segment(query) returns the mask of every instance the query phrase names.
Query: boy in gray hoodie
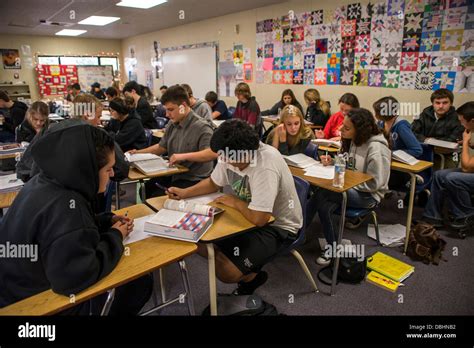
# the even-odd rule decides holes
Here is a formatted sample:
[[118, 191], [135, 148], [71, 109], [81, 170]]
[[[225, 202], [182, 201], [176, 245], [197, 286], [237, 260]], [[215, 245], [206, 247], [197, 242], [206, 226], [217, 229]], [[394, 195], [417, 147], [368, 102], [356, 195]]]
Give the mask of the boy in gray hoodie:
[[212, 110], [208, 104], [204, 99], [198, 99], [193, 96], [193, 92], [190, 86], [186, 84], [182, 84], [181, 86], [185, 89], [189, 97], [190, 105], [192, 110], [199, 116], [205, 120], [214, 128], [215, 128], [213, 123], [212, 120], [213, 120], [212, 115]]
[[[391, 153], [388, 142], [377, 126], [371, 112], [365, 109], [352, 109], [344, 120], [341, 135], [344, 140], [342, 152], [348, 154], [347, 168], [370, 174], [374, 178], [347, 191], [347, 207], [354, 208], [364, 208], [369, 209], [374, 207], [381, 201], [388, 189], [388, 183], [390, 175]], [[328, 245], [337, 241], [338, 226], [334, 223], [332, 216], [340, 206], [342, 199], [341, 194], [321, 189], [316, 194], [317, 209]], [[317, 259], [317, 263], [324, 265], [331, 261], [324, 254]], [[332, 165], [332, 159], [328, 156], [321, 156], [322, 165]]]

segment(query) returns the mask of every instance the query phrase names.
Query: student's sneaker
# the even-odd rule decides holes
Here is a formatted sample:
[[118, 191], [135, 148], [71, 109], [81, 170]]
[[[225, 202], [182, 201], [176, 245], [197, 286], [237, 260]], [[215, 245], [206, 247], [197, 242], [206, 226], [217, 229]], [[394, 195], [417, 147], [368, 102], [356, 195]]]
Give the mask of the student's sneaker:
[[268, 278], [268, 274], [264, 271], [260, 271], [252, 281], [248, 282], [242, 282], [242, 281], [238, 283], [238, 287], [232, 292], [232, 294], [237, 296], [242, 295], [252, 295], [256, 289], [262, 285], [266, 282]]
[[365, 219], [360, 217], [357, 217], [357, 218], [349, 220], [346, 221], [345, 226], [347, 228], [351, 230], [353, 230], [359, 228]]
[[316, 262], [318, 265], [325, 266], [329, 265], [331, 262], [331, 258], [326, 256], [324, 251], [323, 251], [320, 256], [316, 259]]
[[455, 218], [451, 220], [448, 220], [448, 225], [453, 228], [456, 229], [465, 229], [474, 223], [474, 216], [468, 216], [470, 217], [460, 218]]
[[416, 175], [416, 184], [419, 185], [424, 184], [424, 178], [420, 175], [416, 174], [415, 177]]

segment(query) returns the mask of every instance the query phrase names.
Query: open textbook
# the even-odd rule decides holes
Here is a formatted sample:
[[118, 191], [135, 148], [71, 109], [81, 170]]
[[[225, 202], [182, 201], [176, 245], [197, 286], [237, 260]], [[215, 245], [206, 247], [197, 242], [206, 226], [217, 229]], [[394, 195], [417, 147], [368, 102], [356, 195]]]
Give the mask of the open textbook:
[[157, 236], [185, 241], [196, 242], [203, 236], [212, 225], [214, 216], [222, 212], [222, 209], [207, 205], [190, 202], [183, 200], [178, 201], [176, 200], [167, 199], [164, 204], [162, 209], [145, 222], [144, 228], [144, 232]]
[[308, 167], [312, 166], [318, 163], [315, 159], [301, 153], [289, 156], [283, 156], [283, 157], [288, 165], [304, 169]]
[[433, 138], [429, 138], [425, 140], [424, 143], [427, 144], [440, 147], [450, 149], [454, 149], [452, 150], [458, 149], [459, 145], [459, 143], [440, 140]]
[[156, 173], [171, 170], [177, 168], [173, 166], [169, 167], [168, 161], [154, 154], [147, 153], [143, 154], [134, 154], [126, 153], [125, 156], [127, 160], [136, 168], [143, 173], [147, 175], [152, 173]]
[[11, 192], [18, 191], [22, 188], [24, 184], [23, 181], [17, 178], [16, 174], [10, 174], [8, 175], [0, 176], [0, 193], [6, 193]]
[[420, 162], [414, 157], [402, 150], [397, 150], [392, 152], [392, 159], [396, 161], [410, 165], [415, 165]]

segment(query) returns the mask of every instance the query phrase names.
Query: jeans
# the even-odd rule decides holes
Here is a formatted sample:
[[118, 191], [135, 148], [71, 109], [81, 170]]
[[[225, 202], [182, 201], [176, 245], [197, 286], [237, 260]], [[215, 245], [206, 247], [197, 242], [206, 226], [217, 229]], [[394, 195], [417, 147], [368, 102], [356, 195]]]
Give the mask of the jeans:
[[[328, 244], [332, 244], [333, 242], [337, 242], [338, 237], [339, 217], [334, 216], [334, 212], [341, 207], [342, 199], [342, 194], [322, 189], [320, 189], [312, 199], [316, 199], [316, 208], [322, 225], [325, 238]], [[363, 208], [370, 209], [376, 206], [378, 202], [369, 192], [362, 192], [355, 189], [350, 189], [346, 191], [347, 197], [347, 208]], [[337, 218], [337, 222], [333, 221]]]
[[437, 171], [434, 174], [431, 189], [431, 195], [429, 199], [424, 212], [424, 216], [432, 219], [439, 220], [443, 220], [442, 211], [444, 202], [447, 201], [449, 211], [458, 219], [466, 218], [470, 216], [474, 215], [474, 208], [471, 202], [471, 196], [474, 192], [474, 173], [465, 173], [459, 168], [454, 169], [448, 169]]

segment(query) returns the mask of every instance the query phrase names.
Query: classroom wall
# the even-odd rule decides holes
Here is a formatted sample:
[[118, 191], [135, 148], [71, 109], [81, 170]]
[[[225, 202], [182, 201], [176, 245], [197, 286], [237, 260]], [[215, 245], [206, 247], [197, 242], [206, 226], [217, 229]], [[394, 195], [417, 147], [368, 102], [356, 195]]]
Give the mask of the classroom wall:
[[[154, 40], [159, 41], [162, 48], [196, 43], [217, 41], [219, 44], [220, 60], [224, 61], [224, 51], [232, 49], [234, 43], [241, 44], [251, 49], [255, 80], [256, 56], [256, 22], [262, 20], [285, 15], [290, 9], [296, 13], [320, 9], [333, 9], [344, 4], [359, 2], [352, 0], [293, 0], [280, 4], [256, 9], [175, 27], [129, 38], [122, 41], [122, 56], [126, 58], [129, 45], [135, 45], [137, 61], [137, 76], [140, 83], [145, 84], [145, 70], [152, 70], [150, 62], [153, 52], [152, 47]], [[430, 104], [431, 91], [422, 91], [368, 87], [331, 85], [317, 86], [323, 98], [329, 100], [332, 106], [332, 111], [337, 111], [337, 100], [343, 93], [350, 92], [356, 94], [364, 107], [371, 108], [372, 103], [381, 97], [387, 95], [391, 95], [403, 102], [421, 102], [420, 108], [422, 109]], [[256, 96], [262, 110], [269, 108], [281, 98], [281, 92], [287, 88], [292, 88], [300, 102], [304, 104], [303, 93], [309, 87], [304, 85], [273, 85], [250, 83], [252, 93]], [[474, 93], [455, 93], [455, 106], [459, 106], [465, 102], [474, 100]], [[155, 94], [159, 95], [158, 87], [162, 85], [162, 81], [154, 79], [154, 86]], [[236, 105], [236, 98], [222, 98], [230, 105]], [[234, 27], [237, 23], [240, 27], [240, 34], [234, 34]], [[368, 3], [368, 1], [361, 1], [361, 3]], [[126, 77], [122, 70], [122, 76]], [[187, 17], [193, 14], [186, 14]]]
[[[30, 45], [34, 63], [34, 56], [36, 52], [46, 55], [96, 55], [102, 52], [106, 52], [121, 53], [121, 40], [70, 38], [65, 37], [33, 36], [7, 35], [4, 34], [0, 36], [0, 48], [9, 49], [16, 49], [20, 50], [20, 58], [23, 58], [21, 50], [21, 45]], [[34, 67], [28, 67], [22, 62], [21, 69], [15, 69], [7, 70], [3, 69], [3, 64], [0, 63], [0, 82], [6, 81], [24, 81], [30, 85], [30, 89], [32, 96], [32, 100], [37, 100], [39, 97], [35, 71]], [[13, 78], [14, 73], [19, 73], [19, 80]]]

